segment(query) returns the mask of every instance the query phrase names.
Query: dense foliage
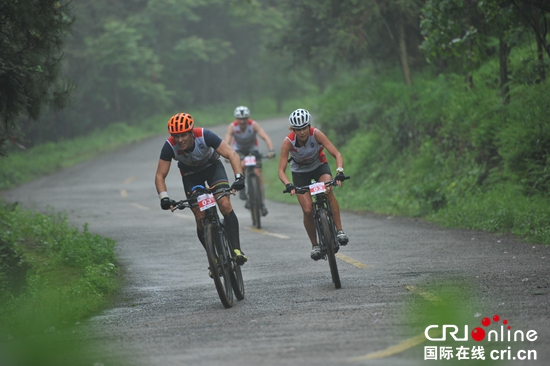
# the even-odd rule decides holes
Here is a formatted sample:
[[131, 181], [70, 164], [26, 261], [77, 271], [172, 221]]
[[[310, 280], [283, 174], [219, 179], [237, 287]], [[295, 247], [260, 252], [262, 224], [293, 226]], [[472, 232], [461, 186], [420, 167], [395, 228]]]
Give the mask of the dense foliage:
[[517, 74], [523, 73], [523, 61], [532, 52], [529, 47], [512, 52], [510, 65], [517, 73], [511, 73], [511, 80], [520, 80], [510, 86], [510, 103], [501, 103], [498, 83], [494, 82], [494, 73], [498, 68], [498, 59], [492, 60], [472, 73], [476, 88], [467, 88], [461, 75], [449, 73], [434, 77], [430, 71], [417, 75], [414, 87], [406, 86], [395, 73], [382, 74], [372, 70], [356, 75], [353, 79], [331, 89], [320, 102], [319, 123], [339, 144], [346, 159], [346, 171], [355, 177], [349, 184], [358, 188], [351, 191], [356, 197], [348, 202], [355, 208], [379, 212], [432, 218], [447, 225], [503, 232], [512, 232], [537, 242], [550, 242], [550, 233], [546, 223], [550, 217], [550, 122], [547, 117], [550, 113], [549, 87], [547, 83], [525, 84]]
[[117, 270], [113, 240], [89, 233], [86, 224], [81, 231], [69, 226], [64, 215], [50, 211], [44, 215], [20, 209], [19, 205], [0, 202], [0, 349], [0, 363], [14, 365], [91, 365], [97, 362], [90, 350], [89, 340], [84, 341], [75, 337], [74, 333], [81, 321], [102, 309], [119, 286], [116, 276]]
[[114, 241], [90, 233], [85, 225], [82, 232], [69, 226], [64, 215], [52, 212], [41, 214], [23, 210], [15, 204], [0, 203], [0, 303], [0, 339], [5, 340], [5, 331], [9, 331], [12, 336], [30, 334], [42, 326], [42, 330], [52, 326], [60, 327], [64, 324], [70, 324], [98, 310], [104, 303], [106, 297], [117, 289], [115, 278], [117, 260], [114, 251]]
[[66, 104], [72, 86], [60, 79], [61, 61], [65, 39], [73, 21], [67, 1], [49, 0], [26, 0], [14, 1], [0, 0], [0, 156], [4, 150], [3, 146], [6, 141], [18, 133], [19, 126], [17, 122], [20, 116], [26, 116], [35, 120], [39, 118], [44, 107], [51, 104], [58, 109], [62, 108]]
[[[64, 76], [72, 80], [76, 86], [71, 99], [71, 106], [61, 113], [53, 112], [46, 115], [39, 121], [22, 120], [24, 137], [18, 141], [28, 147], [45, 140], [57, 142], [64, 138], [71, 138], [119, 122], [135, 125], [144, 119], [160, 114], [172, 114], [181, 110], [190, 111], [209, 105], [222, 103], [245, 104], [253, 109], [260, 98], [268, 97], [276, 99], [280, 108], [283, 101], [304, 89], [305, 85], [300, 82], [305, 69], [289, 70], [287, 58], [282, 54], [269, 55], [263, 45], [277, 27], [284, 22], [279, 12], [267, 7], [259, 8], [246, 1], [196, 0], [159, 1], [155, 0], [118, 1], [99, 0], [84, 2], [73, 2], [71, 10], [76, 20], [64, 51]], [[231, 109], [227, 109], [227, 119], [232, 118]]]

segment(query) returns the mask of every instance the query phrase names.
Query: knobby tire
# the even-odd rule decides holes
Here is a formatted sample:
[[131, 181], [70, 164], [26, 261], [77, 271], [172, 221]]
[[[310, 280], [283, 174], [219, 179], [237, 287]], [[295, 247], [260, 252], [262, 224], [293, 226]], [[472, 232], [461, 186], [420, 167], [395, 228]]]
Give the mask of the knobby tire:
[[221, 245], [217, 228], [211, 223], [207, 223], [204, 228], [205, 232], [205, 242], [210, 269], [220, 299], [225, 308], [229, 308], [233, 306], [233, 295], [231, 282], [227, 263], [230, 259], [226, 257]]
[[238, 265], [235, 260], [232, 260], [233, 254], [233, 248], [228, 237], [224, 229], [222, 236], [223, 243], [222, 245], [230, 254], [229, 269], [231, 284], [235, 295], [238, 300], [242, 300], [245, 296], [244, 283], [241, 270], [241, 266]]
[[334, 284], [337, 289], [341, 288], [341, 283], [336, 260], [334, 247], [336, 242], [336, 237], [334, 237], [332, 228], [331, 227], [331, 223], [328, 217], [328, 213], [322, 208], [319, 212], [320, 225], [320, 229], [322, 236], [321, 240], [323, 240], [326, 253], [330, 268], [332, 279]]
[[251, 174], [248, 178], [248, 196], [253, 224], [256, 228], [261, 229], [261, 189], [260, 185], [259, 178], [256, 174]]

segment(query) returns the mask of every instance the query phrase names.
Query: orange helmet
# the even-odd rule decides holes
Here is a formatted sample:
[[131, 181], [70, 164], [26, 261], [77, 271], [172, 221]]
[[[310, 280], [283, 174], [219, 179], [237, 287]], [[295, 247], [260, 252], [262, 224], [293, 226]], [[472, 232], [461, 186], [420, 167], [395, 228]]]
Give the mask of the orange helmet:
[[170, 118], [168, 122], [168, 132], [171, 134], [180, 134], [188, 132], [192, 130], [194, 126], [194, 121], [193, 117], [189, 114], [185, 113], [178, 113]]

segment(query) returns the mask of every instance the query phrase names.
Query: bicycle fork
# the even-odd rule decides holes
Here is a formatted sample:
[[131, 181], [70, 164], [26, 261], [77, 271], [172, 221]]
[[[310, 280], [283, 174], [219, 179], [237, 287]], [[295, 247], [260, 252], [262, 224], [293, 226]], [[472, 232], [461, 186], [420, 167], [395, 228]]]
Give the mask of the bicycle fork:
[[[327, 260], [327, 245], [333, 245], [335, 254], [339, 251], [339, 245], [336, 240], [335, 229], [331, 216], [330, 208], [330, 204], [326, 198], [322, 198], [323, 201], [319, 201], [315, 202], [313, 206], [314, 214], [314, 219], [316, 223], [316, 228], [318, 239], [318, 243], [320, 247], [321, 251], [323, 255], [323, 259]], [[328, 228], [332, 234], [332, 238], [327, 238], [324, 234], [322, 228], [321, 211], [325, 211], [325, 214], [327, 218], [327, 221], [330, 227]]]

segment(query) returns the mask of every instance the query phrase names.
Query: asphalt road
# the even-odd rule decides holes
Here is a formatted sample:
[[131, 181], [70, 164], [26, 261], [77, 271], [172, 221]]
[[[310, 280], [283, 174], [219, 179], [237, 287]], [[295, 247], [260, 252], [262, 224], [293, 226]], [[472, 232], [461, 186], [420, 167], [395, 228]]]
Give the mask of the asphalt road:
[[[190, 211], [167, 212], [161, 210], [154, 185], [154, 175], [160, 150], [166, 136], [158, 136], [98, 157], [90, 161], [29, 183], [2, 194], [9, 201], [18, 201], [28, 207], [43, 210], [49, 206], [68, 213], [69, 221], [80, 227], [88, 222], [89, 231], [116, 239], [118, 257], [126, 279], [124, 288], [111, 307], [78, 328], [76, 336], [87, 337], [99, 365], [211, 365], [232, 364], [255, 365], [399, 365], [452, 364], [450, 360], [432, 361], [434, 346], [438, 360], [443, 346], [451, 348], [455, 364], [473, 364], [473, 352], [457, 354], [459, 347], [484, 346], [485, 359], [475, 364], [547, 365], [550, 355], [549, 268], [550, 251], [548, 247], [527, 244], [510, 237], [472, 231], [443, 229], [417, 219], [379, 216], [366, 213], [343, 212], [344, 226], [351, 243], [340, 251], [339, 265], [342, 289], [335, 289], [331, 281], [328, 263], [309, 259], [309, 244], [303, 227], [300, 206], [268, 201], [269, 216], [263, 218], [261, 231], [252, 229], [250, 216], [237, 196], [231, 199], [240, 222], [242, 247], [250, 261], [242, 267], [247, 297], [229, 309], [223, 308], [208, 273], [205, 252], [196, 237], [194, 220]], [[446, 314], [445, 323], [458, 326], [457, 339], [468, 335], [469, 341], [455, 340], [446, 332], [447, 342], [428, 340], [423, 336], [426, 327], [437, 324], [442, 312]], [[287, 130], [286, 119], [262, 120], [262, 125], [278, 147]], [[169, 194], [175, 199], [184, 198], [179, 173], [174, 164], [167, 180]], [[531, 329], [531, 341], [510, 341], [494, 341], [494, 333], [507, 335], [506, 325], [525, 335]], [[476, 326], [493, 332], [493, 341], [474, 342], [470, 333]], [[502, 318], [486, 327], [481, 326], [482, 318], [497, 315]], [[225, 125], [212, 129], [223, 137]], [[506, 359], [500, 364], [495, 357]], [[518, 360], [529, 355], [530, 360]]]

